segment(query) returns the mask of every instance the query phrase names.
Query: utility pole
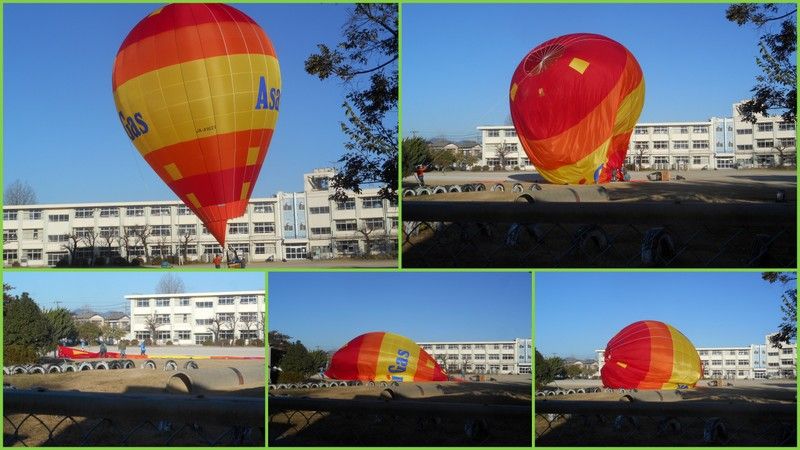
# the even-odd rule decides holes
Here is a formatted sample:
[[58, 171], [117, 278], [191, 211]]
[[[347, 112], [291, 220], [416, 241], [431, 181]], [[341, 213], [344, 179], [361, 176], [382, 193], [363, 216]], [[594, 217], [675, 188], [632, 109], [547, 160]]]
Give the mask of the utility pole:
[[60, 304], [63, 302], [59, 301], [55, 301], [53, 302], [56, 306], [56, 309], [58, 309]]

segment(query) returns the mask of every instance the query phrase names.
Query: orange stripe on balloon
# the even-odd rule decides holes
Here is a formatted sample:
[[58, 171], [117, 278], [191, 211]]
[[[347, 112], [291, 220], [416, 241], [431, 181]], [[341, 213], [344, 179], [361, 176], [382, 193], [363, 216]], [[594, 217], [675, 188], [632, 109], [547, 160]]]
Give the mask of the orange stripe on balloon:
[[359, 379], [374, 379], [380, 352], [383, 340], [386, 333], [370, 333], [365, 336], [361, 347], [362, 349], [358, 354], [358, 359], [357, 363]]
[[262, 31], [254, 25], [247, 23], [222, 22], [203, 24], [193, 27], [185, 27], [152, 36], [122, 50], [117, 56], [112, 84], [114, 89], [131, 79], [154, 70], [190, 61], [212, 57], [239, 54], [261, 54], [275, 57], [275, 50]]
[[[180, 174], [182, 178], [191, 177], [203, 173], [230, 169], [236, 167], [258, 165], [264, 160], [274, 129], [255, 129], [230, 133], [219, 134], [174, 144], [149, 153], [144, 157], [147, 162], [165, 182], [169, 183], [176, 180], [170, 171], [174, 171]], [[252, 148], [259, 149], [254, 158]]]

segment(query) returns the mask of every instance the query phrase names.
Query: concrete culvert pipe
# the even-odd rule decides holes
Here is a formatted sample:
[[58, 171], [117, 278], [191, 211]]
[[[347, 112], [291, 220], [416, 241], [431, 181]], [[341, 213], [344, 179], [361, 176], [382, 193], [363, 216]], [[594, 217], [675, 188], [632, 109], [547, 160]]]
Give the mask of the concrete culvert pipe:
[[569, 389], [564, 393], [571, 395], [571, 394], [575, 394], [577, 392], [573, 389]]
[[319, 384], [315, 383], [313, 383], [309, 386], [312, 388], [318, 388], [320, 387]]
[[556, 395], [564, 395], [565, 393], [565, 391], [561, 390], [557, 390], [556, 393]]
[[99, 361], [94, 364], [94, 369], [97, 370], [109, 370], [109, 366], [108, 362], [104, 361]]
[[277, 389], [277, 386], [273, 384], [271, 384], [268, 386], [268, 390], [273, 390]]
[[115, 370], [120, 369], [122, 365], [122, 361], [118, 361], [114, 360], [109, 362], [109, 367], [111, 370]]
[[298, 385], [296, 384], [289, 384], [288, 387], [288, 389], [297, 389], [298, 387]]
[[496, 192], [504, 192], [505, 190], [505, 186], [499, 183], [497, 184], [495, 184], [491, 189], [491, 191]]
[[164, 371], [174, 371], [178, 370], [178, 364], [173, 360], [169, 360], [165, 363], [164, 367]]
[[347, 387], [348, 385], [349, 384], [345, 381], [341, 381], [340, 383], [339, 381], [339, 386], [342, 387]]
[[457, 185], [452, 185], [447, 187], [448, 192], [460, 192], [462, 191], [461, 186]]
[[9, 375], [11, 374], [10, 367], [6, 366], [4, 366], [3, 369], [3, 374], [5, 375]]
[[448, 192], [447, 188], [443, 186], [435, 186], [432, 191], [433, 194], [443, 194]]
[[416, 189], [416, 195], [420, 196], [423, 195], [431, 195], [432, 191], [429, 188], [425, 187], [421, 187]]
[[539, 397], [544, 397], [545, 395], [545, 393], [540, 391], [536, 393], [536, 396]]
[[198, 364], [194, 361], [190, 360], [191, 361], [187, 361], [184, 365], [184, 369], [197, 369], [199, 368]]
[[546, 392], [546, 396], [554, 396], [556, 395], [555, 391], [550, 390]]
[[78, 366], [78, 370], [81, 371], [93, 370], [94, 368], [92, 364], [88, 362], [83, 362]]
[[375, 386], [375, 382], [373, 381], [368, 381], [367, 383], [367, 387], [368, 386], [372, 387]]
[[519, 183], [515, 183], [512, 188], [512, 192], [518, 193], [522, 193], [524, 190], [524, 189], [523, 185]]
[[329, 387], [329, 384], [326, 382], [320, 382], [319, 385], [320, 388], [325, 388]]
[[388, 383], [384, 381], [381, 381], [380, 384], [381, 387], [387, 387], [388, 385]]
[[143, 363], [142, 368], [145, 369], [154, 370], [156, 369], [156, 365], [155, 361], [151, 360], [147, 360]]
[[42, 374], [46, 373], [45, 368], [39, 365], [33, 365], [28, 368], [28, 373], [31, 374], [35, 374], [37, 373]]
[[47, 368], [47, 373], [60, 373], [62, 372], [62, 368], [58, 365], [49, 365]]
[[307, 389], [311, 387], [312, 386], [306, 383], [302, 383], [304, 384], [300, 384], [299, 387], [301, 389]]
[[580, 388], [575, 391], [575, 392], [581, 394], [586, 393], [586, 391], [582, 388]]
[[[263, 381], [265, 377], [265, 368], [262, 364], [257, 366], [206, 368], [180, 371], [172, 375], [168, 381], [166, 388], [168, 392], [179, 393], [192, 393], [200, 391], [212, 391], [231, 390], [243, 385], [253, 385]], [[299, 384], [291, 384], [290, 389], [297, 389]]]
[[465, 184], [461, 186], [462, 193], [463, 192], [471, 192], [475, 191], [474, 185], [470, 184]]
[[27, 367], [16, 365], [18, 366], [12, 366], [11, 371], [12, 374], [25, 374], [29, 373]]
[[403, 192], [403, 197], [417, 196], [416, 195], [416, 191], [412, 189], [404, 189]]
[[121, 365], [122, 368], [125, 369], [130, 369], [135, 368], [135, 363], [131, 360], [124, 360]]
[[473, 185], [476, 192], [485, 191], [486, 191], [486, 185], [482, 183], [477, 183]]
[[64, 363], [61, 365], [62, 371], [62, 373], [70, 372], [74, 372], [78, 371], [78, 367], [73, 363]]

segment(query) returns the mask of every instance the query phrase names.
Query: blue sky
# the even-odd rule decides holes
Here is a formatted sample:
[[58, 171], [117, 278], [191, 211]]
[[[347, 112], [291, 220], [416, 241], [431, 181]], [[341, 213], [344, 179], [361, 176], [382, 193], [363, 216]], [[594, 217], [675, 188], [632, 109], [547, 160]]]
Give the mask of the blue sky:
[[403, 8], [402, 114], [404, 136], [415, 131], [425, 137], [444, 135], [455, 139], [476, 137], [478, 125], [502, 125], [509, 119], [508, 90], [513, 72], [526, 53], [548, 39], [571, 33], [584, 32], [603, 34], [625, 45], [636, 57], [643, 69], [646, 85], [646, 96], [640, 122], [705, 120], [712, 116], [727, 117], [732, 114], [732, 103], [748, 97], [758, 69], [755, 62], [759, 32], [751, 26], [742, 27], [725, 20], [725, 4], [692, 4], [492, 5], [430, 5], [406, 4]]
[[536, 280], [535, 340], [537, 349], [544, 355], [573, 356], [583, 358], [594, 357], [594, 350], [605, 348], [606, 343], [620, 330], [631, 323], [641, 320], [657, 320], [670, 324], [682, 332], [698, 347], [734, 346], [764, 343], [764, 336], [777, 330], [782, 318], [780, 296], [786, 288], [778, 283], [772, 285], [762, 280], [760, 273], [641, 273], [537, 273]]
[[[18, 178], [27, 181], [35, 188], [40, 203], [100, 201], [163, 200], [177, 198], [151, 170], [132, 145], [117, 118], [111, 87], [111, 70], [117, 50], [132, 26], [160, 5], [156, 4], [75, 5], [65, 4], [32, 5], [6, 4], [4, 8], [4, 184]], [[281, 110], [273, 139], [253, 196], [267, 196], [279, 191], [298, 191], [302, 189], [302, 174], [315, 168], [333, 166], [342, 153], [345, 138], [340, 129], [345, 88], [340, 81], [332, 79], [322, 81], [305, 73], [303, 63], [319, 43], [337, 44], [341, 37], [341, 29], [352, 7], [348, 5], [285, 5], [233, 4], [261, 25], [270, 37], [278, 55], [282, 76]]]
[[403, 335], [415, 341], [480, 340], [501, 340], [531, 337], [531, 275], [527, 273], [417, 273], [411, 272], [373, 273], [283, 273], [269, 274], [269, 328], [286, 334], [302, 341], [310, 349], [336, 350], [355, 337], [370, 331], [388, 331]]
[[[12, 294], [17, 295], [27, 292], [43, 309], [56, 307], [55, 301], [61, 302], [59, 306], [72, 310], [87, 305], [100, 312], [112, 310], [125, 311], [124, 295], [153, 293], [159, 280], [164, 276], [164, 272], [156, 271], [149, 273], [140, 271], [122, 272], [97, 272], [87, 273], [51, 271], [47, 272], [8, 272], [3, 274], [3, 282], [14, 287]], [[176, 275], [183, 280], [186, 288], [185, 292], [200, 292], [254, 290], [265, 290], [265, 274], [252, 272], [232, 273], [195, 273], [185, 272]]]

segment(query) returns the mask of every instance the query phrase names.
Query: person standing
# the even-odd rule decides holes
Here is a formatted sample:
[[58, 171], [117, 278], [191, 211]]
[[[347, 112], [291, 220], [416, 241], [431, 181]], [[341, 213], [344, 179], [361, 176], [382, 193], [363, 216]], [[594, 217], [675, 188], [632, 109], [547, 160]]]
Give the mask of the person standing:
[[126, 343], [124, 340], [120, 340], [118, 344], [118, 348], [121, 360], [122, 359], [126, 357]]
[[100, 346], [99, 354], [100, 358], [105, 358], [107, 355], [107, 349], [106, 345], [104, 341], [101, 341]]
[[419, 181], [420, 185], [421, 186], [425, 186], [424, 178], [424, 174], [427, 168], [426, 166], [422, 165], [418, 165], [416, 169], [416, 175]]
[[213, 259], [213, 263], [216, 269], [220, 269], [221, 267], [222, 258], [220, 254], [216, 254], [215, 258]]
[[145, 355], [146, 353], [146, 349], [145, 340], [143, 339], [140, 344], [140, 355]]

